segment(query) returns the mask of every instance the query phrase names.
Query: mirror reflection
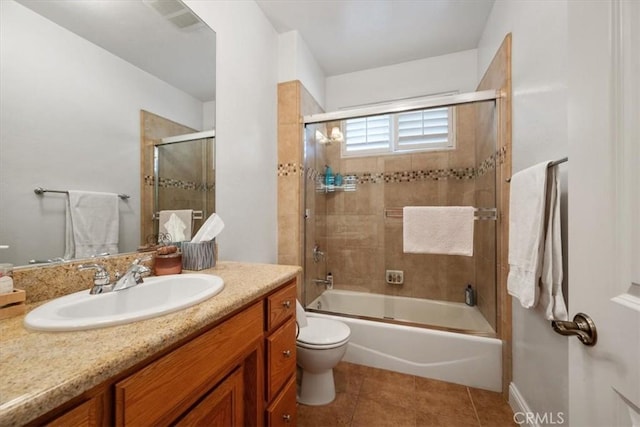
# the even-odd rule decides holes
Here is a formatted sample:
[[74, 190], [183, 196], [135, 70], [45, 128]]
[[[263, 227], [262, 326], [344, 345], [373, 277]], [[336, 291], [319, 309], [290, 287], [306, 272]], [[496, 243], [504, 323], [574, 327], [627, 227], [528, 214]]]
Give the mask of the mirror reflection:
[[[0, 260], [18, 265], [25, 265], [31, 260], [46, 260], [64, 257], [67, 248], [65, 244], [67, 190], [128, 194], [130, 199], [117, 199], [117, 248], [120, 253], [136, 250], [149, 233], [140, 225], [152, 220], [153, 212], [153, 145], [166, 137], [214, 129], [215, 122], [215, 34], [179, 1], [99, 0], [75, 2], [64, 1], [4, 0], [0, 4], [0, 49], [2, 69], [0, 78], [0, 245], [8, 245], [9, 249], [0, 249]], [[149, 116], [160, 117], [172, 125], [156, 127]], [[63, 191], [38, 195], [33, 192], [37, 187]], [[208, 175], [213, 176], [213, 149], [211, 145], [210, 159]], [[208, 197], [214, 199], [211, 179]], [[180, 209], [182, 205], [169, 206], [165, 209]], [[159, 3], [166, 7], [156, 10]]]

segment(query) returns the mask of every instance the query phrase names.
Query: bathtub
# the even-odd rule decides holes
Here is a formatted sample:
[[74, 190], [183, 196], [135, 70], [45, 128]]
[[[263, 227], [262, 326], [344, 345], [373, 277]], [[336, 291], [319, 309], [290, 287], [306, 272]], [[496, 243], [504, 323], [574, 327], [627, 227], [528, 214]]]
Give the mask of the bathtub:
[[[308, 311], [307, 316], [337, 319], [347, 324], [351, 330], [351, 336], [343, 361], [429, 378], [445, 381], [498, 392], [502, 390], [502, 341], [496, 338], [399, 324], [398, 319], [414, 323], [438, 324], [424, 314], [429, 312], [448, 317], [452, 320], [461, 320], [459, 329], [467, 329], [477, 320], [473, 314], [478, 308], [465, 306], [468, 310], [458, 304], [339, 290], [329, 290], [307, 305], [307, 309], [318, 310], [343, 313], [347, 316]], [[374, 318], [393, 318], [394, 323], [351, 317], [356, 315]]]

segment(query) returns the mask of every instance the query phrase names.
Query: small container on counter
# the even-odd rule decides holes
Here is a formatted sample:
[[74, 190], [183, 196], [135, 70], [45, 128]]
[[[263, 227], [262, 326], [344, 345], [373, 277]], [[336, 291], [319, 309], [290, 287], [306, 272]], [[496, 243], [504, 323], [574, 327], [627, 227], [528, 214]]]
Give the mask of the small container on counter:
[[177, 247], [173, 246], [166, 246], [158, 249], [155, 259], [154, 274], [157, 276], [173, 274], [180, 274], [182, 271], [182, 253], [178, 251]]

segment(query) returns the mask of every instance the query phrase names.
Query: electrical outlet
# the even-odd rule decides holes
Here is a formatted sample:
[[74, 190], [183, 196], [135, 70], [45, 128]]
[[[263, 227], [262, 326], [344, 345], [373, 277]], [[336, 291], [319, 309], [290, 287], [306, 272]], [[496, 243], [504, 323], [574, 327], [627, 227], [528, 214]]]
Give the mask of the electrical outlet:
[[400, 285], [404, 283], [404, 272], [400, 270], [386, 270], [385, 277], [386, 279], [386, 283], [394, 285]]

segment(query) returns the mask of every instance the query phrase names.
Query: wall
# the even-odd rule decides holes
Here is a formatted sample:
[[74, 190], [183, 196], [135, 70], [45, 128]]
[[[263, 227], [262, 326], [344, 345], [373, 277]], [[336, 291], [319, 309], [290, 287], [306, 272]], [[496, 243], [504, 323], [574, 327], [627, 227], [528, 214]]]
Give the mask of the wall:
[[286, 82], [298, 80], [321, 107], [325, 105], [325, 75], [323, 70], [319, 65], [313, 56], [307, 45], [298, 32], [294, 30], [279, 35], [278, 64], [279, 64], [278, 77], [278, 83]]
[[216, 32], [216, 184], [216, 208], [226, 226], [218, 240], [221, 259], [255, 262], [275, 262], [277, 258], [277, 195], [276, 182], [277, 150], [276, 137], [277, 73], [278, 35], [254, 1], [205, 1], [186, 0], [186, 4]]
[[[567, 154], [567, 98], [566, 81], [567, 1], [545, 2], [525, 1], [519, 2], [497, 1], [494, 5], [478, 48], [478, 76], [482, 76], [495, 52], [507, 33], [512, 32], [513, 126], [513, 143], [512, 156], [514, 173], [546, 159], [561, 158]], [[530, 409], [539, 412], [563, 412], [568, 417], [567, 339], [554, 333], [542, 315], [534, 310], [524, 310], [515, 299], [512, 304], [513, 352], [513, 385]], [[566, 201], [566, 167], [561, 167], [563, 193], [561, 198]], [[563, 228], [566, 230], [566, 202], [563, 203]], [[566, 242], [566, 231], [562, 238]]]
[[146, 109], [197, 129], [202, 126], [202, 103], [12, 1], [2, 1], [0, 17], [1, 90], [0, 105], [0, 243], [12, 246], [2, 254], [2, 260], [24, 265], [30, 259], [44, 259], [62, 256], [64, 252], [65, 196], [53, 194], [37, 197], [32, 190], [37, 187], [128, 193], [132, 198], [120, 204], [120, 250], [133, 251], [139, 245], [140, 188], [140, 109]]
[[326, 82], [326, 111], [332, 111], [367, 104], [453, 91], [466, 92], [474, 91], [478, 81], [477, 72], [477, 50], [468, 50], [456, 53], [397, 64], [368, 70], [327, 77]]

